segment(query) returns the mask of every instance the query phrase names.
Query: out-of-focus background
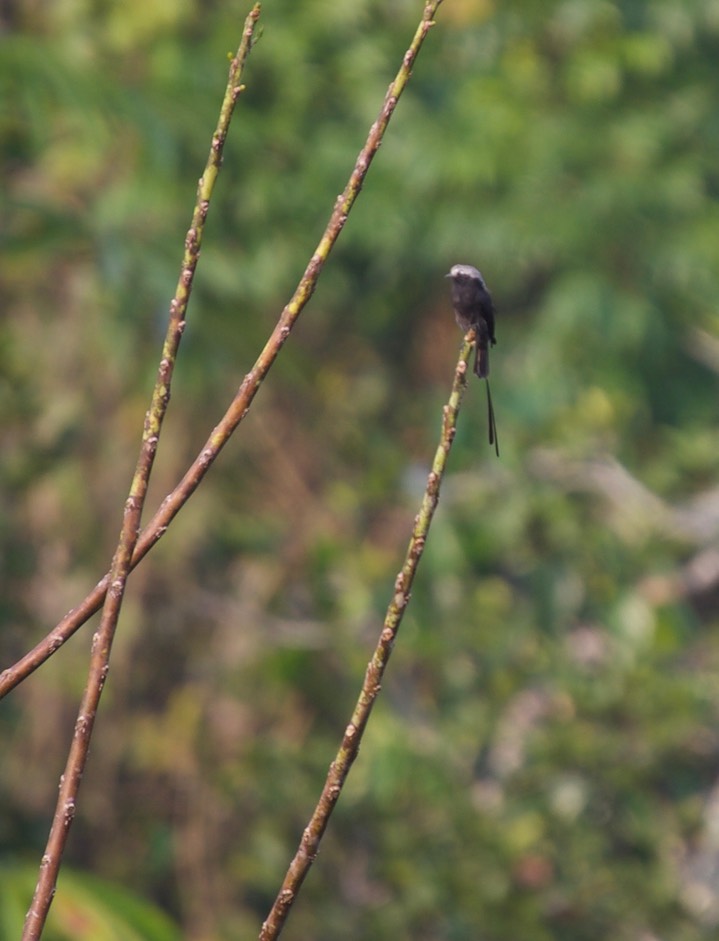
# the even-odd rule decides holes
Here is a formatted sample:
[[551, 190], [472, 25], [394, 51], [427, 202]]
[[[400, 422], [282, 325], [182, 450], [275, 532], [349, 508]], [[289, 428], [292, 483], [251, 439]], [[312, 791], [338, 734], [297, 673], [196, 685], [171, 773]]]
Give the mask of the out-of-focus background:
[[[172, 937], [153, 905], [190, 941], [254, 937], [274, 897], [339, 742], [391, 593], [434, 448], [460, 342], [443, 276], [456, 261], [481, 267], [499, 309], [491, 378], [503, 454], [497, 461], [487, 443], [484, 388], [470, 382], [438, 511], [407, 615], [365, 743], [284, 937], [432, 941], [700, 941], [719, 931], [719, 421], [719, 7], [715, 0], [444, 1], [356, 207], [315, 293], [240, 431], [170, 531], [131, 579], [90, 760], [48, 938]], [[19, 1], [1, 7], [0, 156], [2, 161], [0, 367], [0, 668], [32, 647], [105, 573], [116, 540], [195, 192], [248, 4], [174, 1], [116, 3]], [[266, 0], [210, 216], [148, 507], [151, 512], [194, 457], [258, 353], [304, 268], [422, 13], [421, 0]], [[15, 939], [34, 881], [84, 680], [91, 629], [87, 627], [0, 705], [0, 936]]]

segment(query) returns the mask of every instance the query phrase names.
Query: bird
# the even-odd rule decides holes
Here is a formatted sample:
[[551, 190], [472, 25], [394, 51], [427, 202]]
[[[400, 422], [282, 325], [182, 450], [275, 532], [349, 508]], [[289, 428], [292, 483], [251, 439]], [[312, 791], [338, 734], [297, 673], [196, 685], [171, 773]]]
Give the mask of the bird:
[[495, 311], [491, 295], [480, 271], [473, 266], [466, 264], [454, 264], [446, 277], [451, 279], [451, 295], [456, 320], [461, 329], [466, 333], [473, 328], [476, 336], [476, 350], [474, 371], [477, 376], [486, 380], [488, 410], [489, 440], [490, 445], [494, 445], [497, 457], [499, 457], [499, 448], [496, 424], [489, 382], [489, 347], [496, 344], [495, 331]]

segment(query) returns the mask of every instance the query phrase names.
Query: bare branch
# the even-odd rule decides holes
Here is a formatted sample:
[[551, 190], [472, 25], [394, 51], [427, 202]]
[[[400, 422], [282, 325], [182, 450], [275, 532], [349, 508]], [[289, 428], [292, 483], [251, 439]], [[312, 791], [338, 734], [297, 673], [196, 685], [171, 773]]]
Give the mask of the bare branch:
[[[165, 533], [168, 526], [196, 489], [234, 431], [248, 412], [255, 395], [304, 307], [311, 297], [326, 260], [340, 233], [362, 186], [371, 162], [379, 147], [398, 100], [409, 79], [412, 67], [426, 34], [433, 24], [433, 17], [442, 0], [430, 0], [425, 4], [424, 14], [398, 73], [388, 90], [378, 118], [372, 126], [343, 193], [339, 196], [324, 233], [292, 297], [282, 312], [278, 322], [264, 348], [251, 370], [245, 377], [227, 411], [178, 485], [165, 499], [138, 539], [130, 567], [135, 567]], [[47, 659], [101, 607], [109, 584], [108, 573], [79, 605], [73, 609], [29, 652], [0, 675], [0, 699], [8, 693]]]
[[110, 655], [138, 533], [143, 508], [164, 417], [169, 403], [172, 375], [182, 333], [210, 199], [219, 170], [224, 143], [236, 100], [241, 90], [239, 80], [250, 46], [260, 7], [257, 3], [246, 20], [241, 44], [231, 64], [228, 83], [205, 171], [199, 182], [192, 222], [185, 241], [185, 250], [175, 295], [170, 305], [169, 321], [150, 407], [146, 415], [139, 456], [124, 511], [121, 532], [108, 578], [109, 584], [100, 625], [93, 638], [87, 684], [81, 702], [64, 772], [60, 780], [58, 799], [31, 906], [27, 915], [23, 932], [23, 941], [36, 941], [41, 935], [54, 894], [63, 853], [74, 817], [80, 784], [86, 763], [96, 715], [109, 667]]
[[[431, 522], [439, 500], [439, 490], [456, 430], [457, 417], [465, 389], [468, 360], [471, 352], [471, 339], [466, 339], [460, 352], [450, 398], [444, 408], [440, 439], [419, 511], [415, 519], [411, 537], [403, 565], [395, 581], [394, 591], [375, 650], [366, 671], [361, 691], [335, 759], [330, 765], [326, 781], [315, 809], [304, 831], [297, 851], [289, 867], [279, 892], [259, 935], [260, 941], [273, 941], [278, 937], [301, 886], [319, 850], [319, 845], [355, 758], [375, 701], [380, 691], [383, 676], [396, 640], [401, 621], [410, 599], [412, 585], [426, 542]], [[467, 336], [473, 338], [473, 330]]]

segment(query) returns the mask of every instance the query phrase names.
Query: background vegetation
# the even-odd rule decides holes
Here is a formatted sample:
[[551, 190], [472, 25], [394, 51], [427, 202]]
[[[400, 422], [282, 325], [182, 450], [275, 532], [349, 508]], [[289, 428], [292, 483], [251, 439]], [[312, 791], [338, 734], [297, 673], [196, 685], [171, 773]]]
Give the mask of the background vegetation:
[[[719, 214], [717, 204], [719, 13], [714, 0], [445, 1], [367, 183], [313, 299], [239, 433], [162, 543], [132, 576], [68, 857], [76, 873], [90, 873], [159, 906], [194, 940], [256, 936], [334, 754], [381, 621], [435, 443], [459, 341], [442, 275], [457, 261], [480, 265], [498, 303], [498, 337], [491, 372], [503, 456], [498, 462], [486, 443], [483, 389], [470, 386], [439, 509], [381, 700], [320, 855], [284, 935], [293, 938], [576, 941], [714, 938], [719, 924], [718, 549]], [[111, 4], [19, 2], [2, 9], [0, 152], [3, 179], [0, 346], [0, 663], [5, 667], [39, 639], [106, 571], [117, 534], [194, 193], [247, 6], [183, 1]], [[264, 0], [262, 38], [252, 53], [207, 231], [149, 506], [174, 486], [251, 364], [308, 259], [421, 13], [421, 0]], [[90, 632], [87, 628], [0, 706], [0, 854], [7, 872], [38, 865], [84, 678]], [[30, 893], [20, 878], [0, 895], [0, 931], [13, 938]], [[88, 878], [86, 909], [102, 905]]]

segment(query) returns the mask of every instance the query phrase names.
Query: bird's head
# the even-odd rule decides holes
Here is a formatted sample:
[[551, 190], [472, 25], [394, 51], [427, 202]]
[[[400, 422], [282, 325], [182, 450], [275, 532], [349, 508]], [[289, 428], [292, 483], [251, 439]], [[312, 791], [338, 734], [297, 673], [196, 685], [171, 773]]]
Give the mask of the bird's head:
[[476, 268], [470, 265], [462, 264], [455, 264], [450, 270], [446, 277], [456, 281], [469, 281], [473, 280], [477, 281], [484, 286], [484, 280], [480, 271]]

